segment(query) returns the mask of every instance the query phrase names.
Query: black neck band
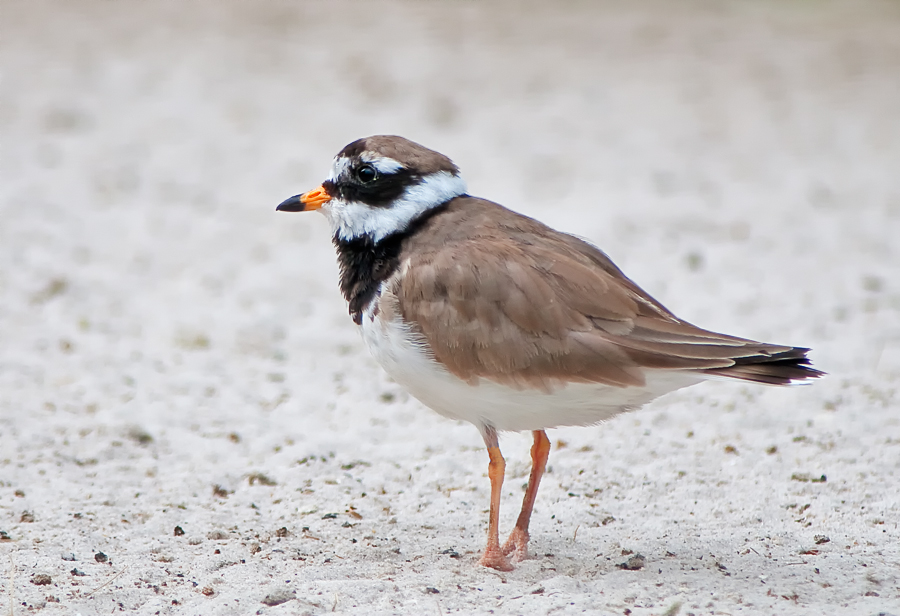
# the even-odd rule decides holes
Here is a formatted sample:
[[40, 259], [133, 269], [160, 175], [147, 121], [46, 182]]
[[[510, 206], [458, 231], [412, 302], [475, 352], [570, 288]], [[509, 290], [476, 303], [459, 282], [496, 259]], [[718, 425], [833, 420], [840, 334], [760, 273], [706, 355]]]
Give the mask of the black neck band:
[[392, 276], [400, 265], [399, 257], [405, 240], [417, 232], [428, 219], [447, 208], [446, 203], [430, 209], [411, 222], [406, 229], [392, 234], [376, 242], [366, 235], [347, 240], [334, 236], [333, 241], [337, 251], [340, 274], [340, 288], [349, 305], [349, 312], [354, 322], [361, 325], [363, 312], [368, 304], [376, 297], [380, 284]]

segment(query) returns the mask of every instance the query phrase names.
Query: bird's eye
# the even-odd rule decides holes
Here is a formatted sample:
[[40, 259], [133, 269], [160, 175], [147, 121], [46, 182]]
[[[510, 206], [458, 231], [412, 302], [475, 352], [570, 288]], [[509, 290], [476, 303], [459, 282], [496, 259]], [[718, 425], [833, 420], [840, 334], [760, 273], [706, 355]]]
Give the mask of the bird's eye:
[[370, 183], [375, 180], [377, 176], [377, 172], [375, 168], [370, 165], [366, 164], [361, 166], [357, 171], [357, 176], [360, 182], [365, 184]]

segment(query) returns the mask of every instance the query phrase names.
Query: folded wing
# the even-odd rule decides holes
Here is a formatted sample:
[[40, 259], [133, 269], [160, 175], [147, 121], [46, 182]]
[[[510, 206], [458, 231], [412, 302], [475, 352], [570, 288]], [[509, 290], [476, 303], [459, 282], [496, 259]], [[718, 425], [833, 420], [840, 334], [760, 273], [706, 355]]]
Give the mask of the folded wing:
[[[539, 235], [522, 223], [479, 229], [477, 236], [415, 247], [403, 266], [403, 283], [395, 288], [401, 314], [426, 341], [435, 358], [456, 376], [473, 382], [481, 377], [519, 388], [552, 389], [567, 382], [593, 382], [626, 387], [644, 385], [647, 370], [681, 370], [778, 385], [822, 375], [810, 366], [804, 348], [767, 344], [706, 331], [679, 319], [632, 282], [598, 249], [576, 238], [543, 227]], [[521, 217], [533, 226], [541, 224]]]

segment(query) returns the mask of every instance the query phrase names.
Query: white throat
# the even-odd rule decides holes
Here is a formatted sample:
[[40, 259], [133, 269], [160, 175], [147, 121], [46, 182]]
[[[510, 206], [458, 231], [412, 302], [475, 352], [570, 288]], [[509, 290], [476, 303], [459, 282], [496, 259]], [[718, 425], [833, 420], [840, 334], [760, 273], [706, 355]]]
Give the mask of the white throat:
[[401, 197], [388, 206], [374, 207], [356, 202], [347, 202], [334, 198], [320, 209], [330, 222], [333, 234], [339, 239], [348, 240], [368, 235], [375, 243], [392, 234], [406, 229], [412, 221], [427, 211], [455, 197], [465, 194], [467, 185], [462, 178], [447, 172], [438, 172], [427, 176], [418, 184], [409, 187]]

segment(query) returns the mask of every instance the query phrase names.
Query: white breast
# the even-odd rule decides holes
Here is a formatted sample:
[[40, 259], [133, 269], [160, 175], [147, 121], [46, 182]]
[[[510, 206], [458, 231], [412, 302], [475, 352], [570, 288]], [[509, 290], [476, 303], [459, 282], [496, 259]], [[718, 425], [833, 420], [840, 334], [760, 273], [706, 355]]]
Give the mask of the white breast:
[[365, 311], [361, 325], [362, 335], [371, 353], [391, 377], [424, 404], [444, 416], [506, 431], [537, 430], [560, 426], [591, 425], [608, 419], [619, 413], [634, 409], [666, 393], [701, 382], [702, 376], [681, 371], [647, 371], [645, 387], [618, 387], [600, 384], [573, 383], [549, 392], [532, 389], [514, 389], [483, 378], [473, 385], [451, 374], [430, 356], [426, 342], [411, 332], [409, 327], [397, 317], [386, 317], [374, 309], [375, 301]]

